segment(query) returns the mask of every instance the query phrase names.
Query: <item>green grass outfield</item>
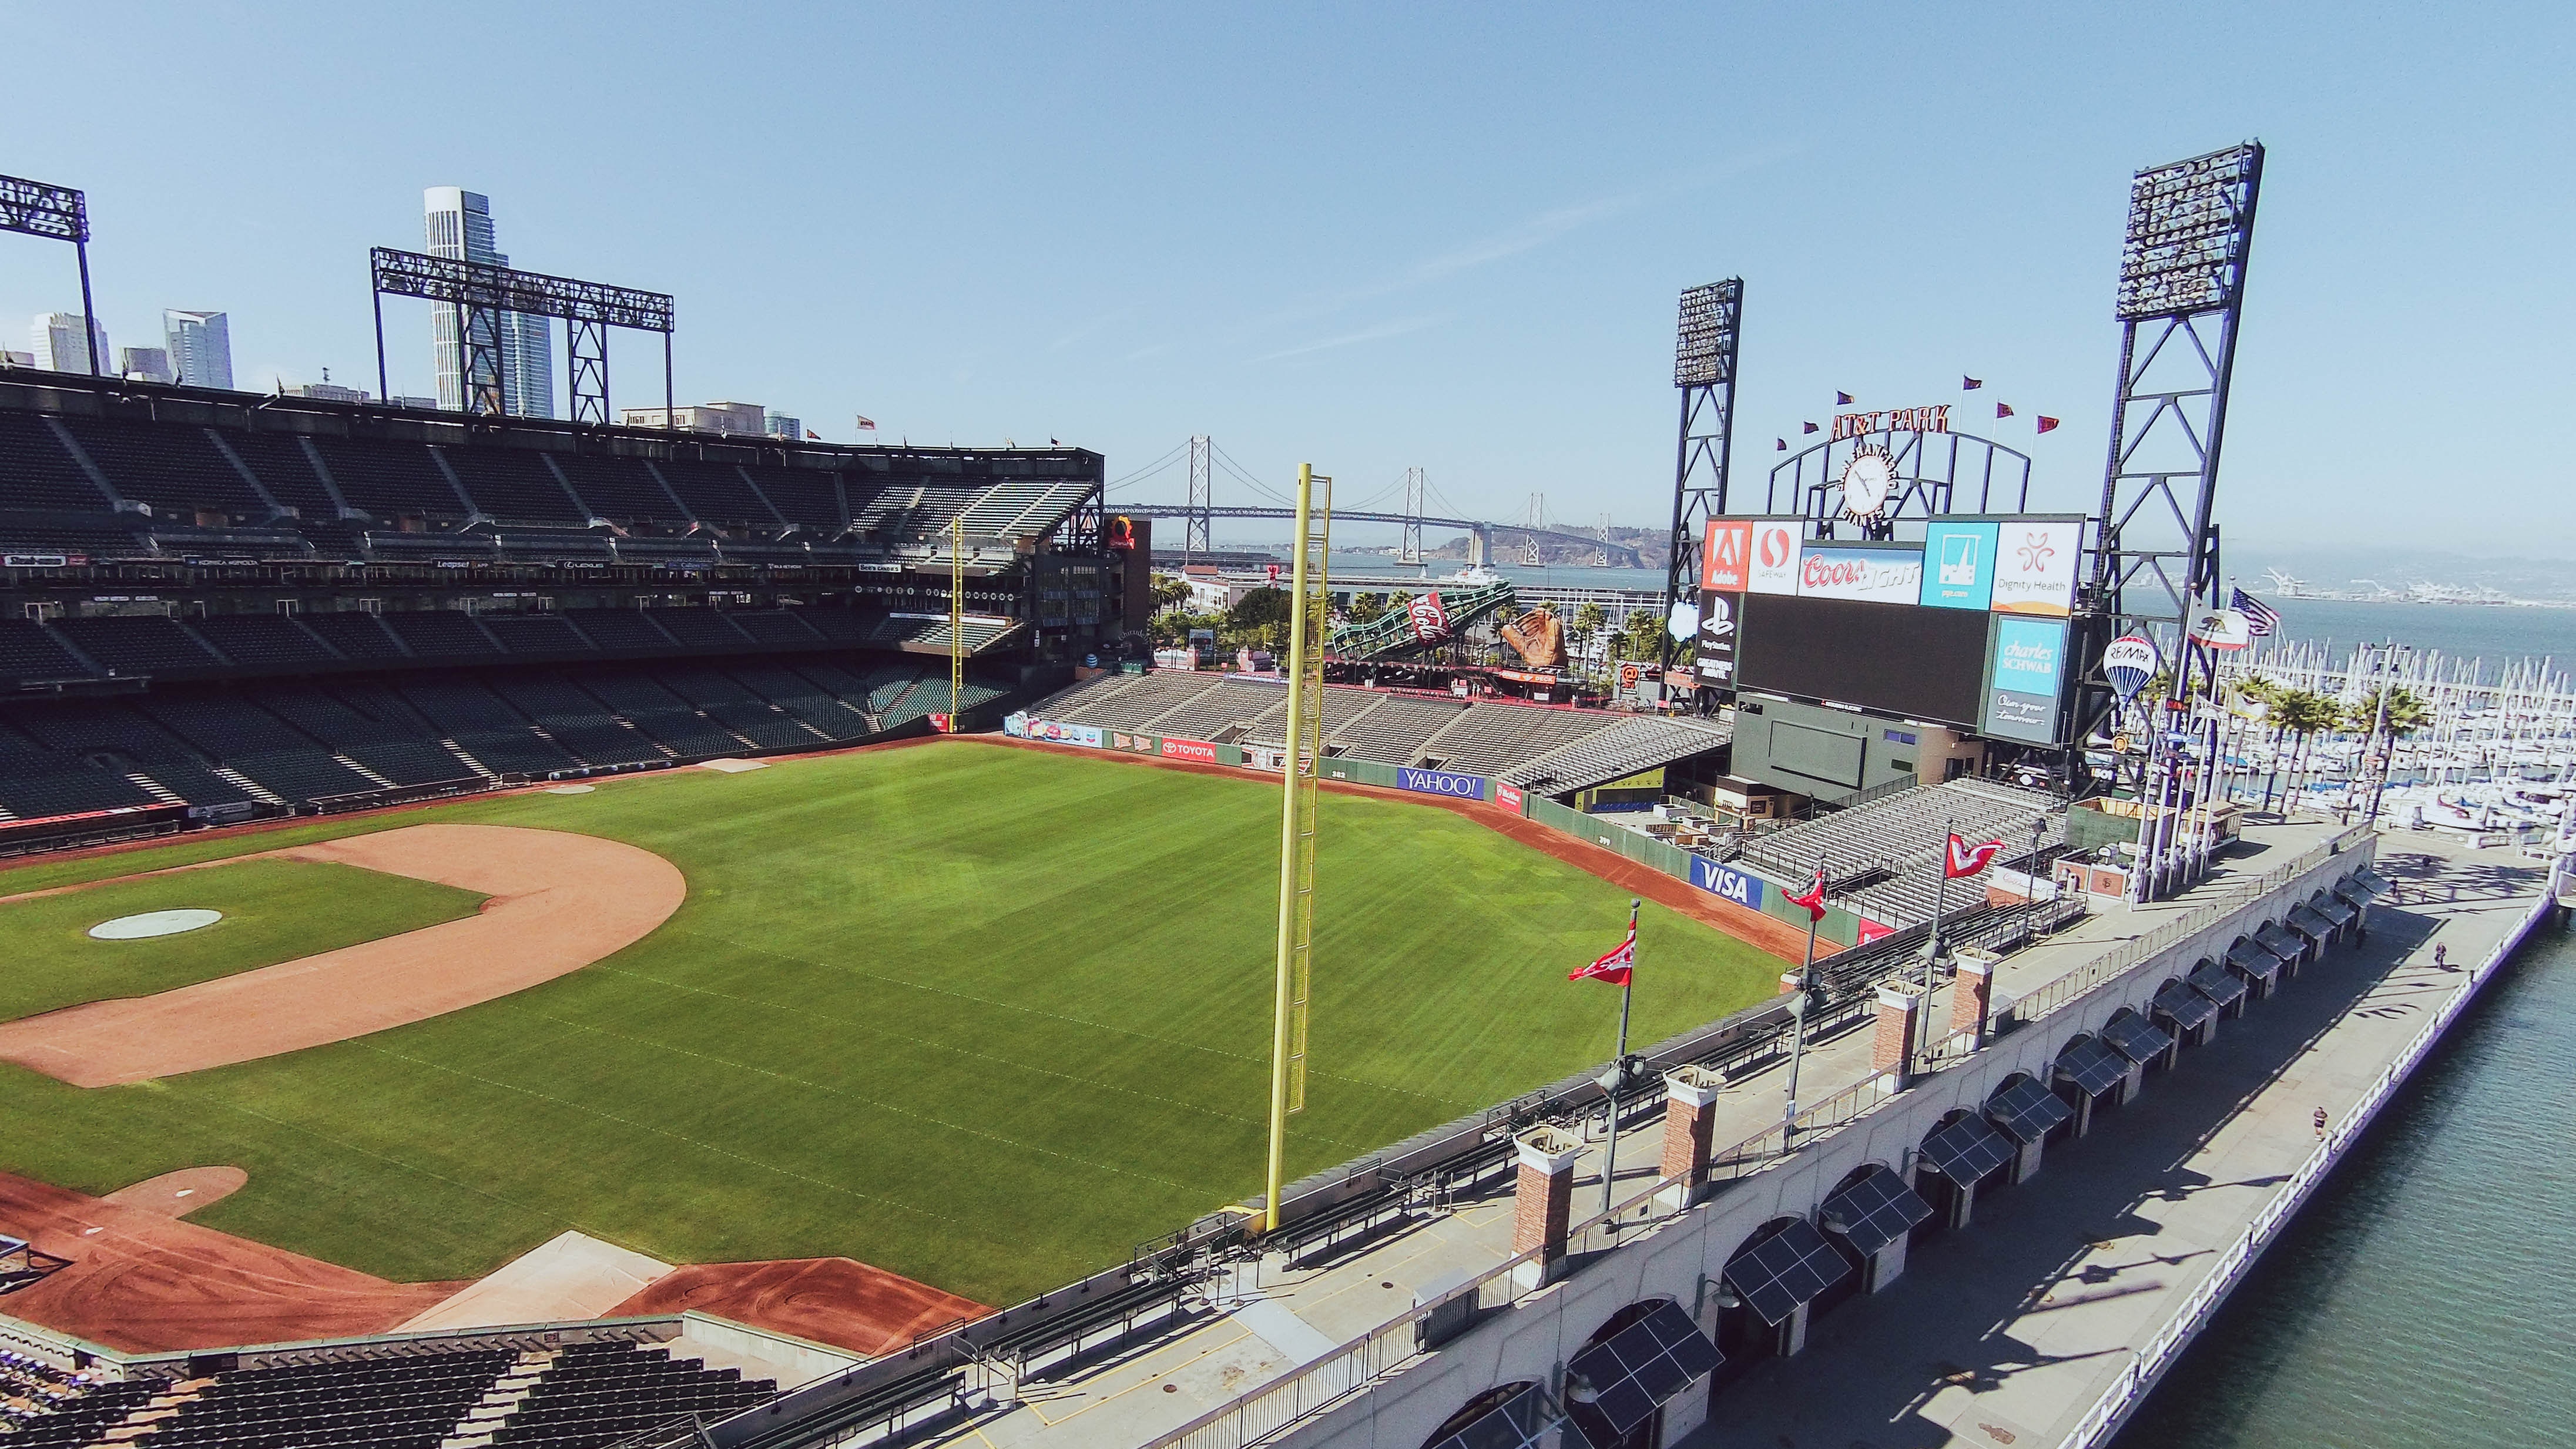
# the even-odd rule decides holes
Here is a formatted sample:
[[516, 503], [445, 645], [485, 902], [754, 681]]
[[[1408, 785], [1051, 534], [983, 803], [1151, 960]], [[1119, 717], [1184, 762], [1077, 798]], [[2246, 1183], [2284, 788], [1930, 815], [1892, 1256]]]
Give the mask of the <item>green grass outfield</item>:
[[[739, 776], [691, 770], [563, 797], [537, 793], [0, 873], [0, 894], [434, 819], [586, 831], [659, 851], [687, 874], [689, 899], [655, 935], [588, 969], [487, 1005], [350, 1042], [154, 1083], [82, 1091], [0, 1064], [0, 1166], [93, 1193], [186, 1165], [238, 1164], [249, 1185], [191, 1220], [400, 1280], [475, 1276], [569, 1227], [676, 1262], [846, 1254], [998, 1306], [1124, 1258], [1135, 1244], [1258, 1189], [1264, 1141], [1278, 838], [1276, 785], [963, 742], [787, 761]], [[1309, 1110], [1292, 1124], [1291, 1175], [1315, 1170], [1607, 1058], [1618, 993], [1565, 975], [1618, 940], [1627, 894], [1447, 811], [1398, 800], [1323, 796]], [[1647, 1042], [1769, 995], [1779, 963], [1748, 945], [1650, 903], [1643, 918], [1634, 1039]]]
[[[90, 1001], [147, 995], [474, 915], [485, 898], [469, 891], [335, 863], [258, 859], [107, 884], [71, 892], [0, 904], [0, 1022]], [[95, 940], [86, 934], [92, 925], [128, 915], [183, 908], [218, 909], [224, 918], [210, 926], [170, 936], [130, 940]], [[8, 893], [12, 877], [0, 874], [0, 893]]]

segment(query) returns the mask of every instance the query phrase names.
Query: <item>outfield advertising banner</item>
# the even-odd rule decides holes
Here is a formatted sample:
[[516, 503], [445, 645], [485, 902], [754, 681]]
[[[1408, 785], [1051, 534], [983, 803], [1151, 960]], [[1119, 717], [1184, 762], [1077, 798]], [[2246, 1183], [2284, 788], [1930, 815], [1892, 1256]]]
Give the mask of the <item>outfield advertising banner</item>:
[[1802, 597], [1913, 605], [1920, 601], [1924, 570], [1923, 553], [1912, 548], [1873, 546], [1841, 546], [1807, 543], [1797, 573], [1797, 593]]
[[1475, 775], [1406, 767], [1398, 770], [1397, 786], [1404, 790], [1480, 801], [1486, 798], [1486, 777]]
[[1156, 737], [1113, 730], [1109, 736], [1108, 743], [1109, 747], [1116, 750], [1146, 755], [1158, 754]]
[[1497, 781], [1494, 787], [1494, 804], [1515, 814], [1522, 812], [1524, 807], [1524, 793], [1519, 787]]
[[1700, 683], [1733, 688], [1742, 595], [1711, 590], [1700, 595], [1700, 620], [1696, 636], [1695, 670]]
[[1995, 612], [2062, 619], [2070, 616], [2082, 527], [2081, 519], [2015, 518], [2001, 524], [1992, 589], [1992, 608]]
[[1058, 722], [1032, 718], [1025, 721], [1026, 738], [1039, 741], [1099, 748], [1104, 744], [1104, 733], [1099, 727]]
[[1747, 589], [1750, 583], [1752, 526], [1751, 520], [1718, 518], [1708, 522], [1704, 545], [1700, 586], [1704, 590], [1740, 593]]
[[1219, 754], [1215, 744], [1202, 741], [1166, 737], [1161, 740], [1160, 753], [1164, 758], [1212, 764], [1219, 763]]
[[2057, 719], [2067, 654], [2067, 626], [2055, 620], [2008, 617], [1996, 618], [1992, 660], [1981, 729], [1986, 733], [2037, 744], [2057, 744]]
[[1798, 573], [1804, 550], [1804, 520], [1754, 519], [1751, 528], [1751, 565], [1747, 592], [1770, 594], [1793, 595], [1798, 592]]
[[1940, 517], [1927, 522], [1919, 603], [1924, 606], [1986, 611], [1992, 604], [1995, 577], [1994, 564], [2000, 525], [1992, 521], [1958, 521]]
[[1761, 878], [1733, 867], [1693, 856], [1690, 863], [1692, 885], [1748, 909], [1761, 910], [1765, 885]]

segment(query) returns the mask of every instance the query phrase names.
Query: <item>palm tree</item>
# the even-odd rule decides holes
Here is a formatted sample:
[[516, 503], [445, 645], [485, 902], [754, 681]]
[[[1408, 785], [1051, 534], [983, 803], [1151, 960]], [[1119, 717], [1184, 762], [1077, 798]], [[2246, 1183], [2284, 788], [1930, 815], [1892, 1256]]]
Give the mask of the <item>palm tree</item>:
[[2341, 709], [2336, 701], [2324, 695], [2304, 690], [2279, 690], [2270, 705], [2270, 715], [2282, 729], [2298, 736], [2292, 757], [2290, 788], [2284, 804], [2284, 815], [2295, 814], [2302, 785], [2300, 772], [2315, 732], [2333, 727], [2341, 718]]
[[2384, 714], [2381, 688], [2370, 690], [2348, 710], [2346, 726], [2362, 737], [2363, 759], [2367, 760], [2375, 748], [2382, 751], [2375, 773], [2374, 801], [2378, 790], [2384, 789], [2396, 740], [2418, 733], [2432, 725], [2432, 710], [2427, 702], [2404, 687], [2392, 684], [2385, 689]]

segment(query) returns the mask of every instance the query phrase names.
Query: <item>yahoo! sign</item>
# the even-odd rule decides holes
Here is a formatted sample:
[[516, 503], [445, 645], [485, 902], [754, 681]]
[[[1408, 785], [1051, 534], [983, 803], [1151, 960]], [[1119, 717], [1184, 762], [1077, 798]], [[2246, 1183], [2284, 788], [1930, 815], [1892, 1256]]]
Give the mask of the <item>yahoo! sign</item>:
[[1486, 797], [1484, 776], [1414, 768], [1399, 768], [1397, 782], [1400, 789], [1482, 801]]

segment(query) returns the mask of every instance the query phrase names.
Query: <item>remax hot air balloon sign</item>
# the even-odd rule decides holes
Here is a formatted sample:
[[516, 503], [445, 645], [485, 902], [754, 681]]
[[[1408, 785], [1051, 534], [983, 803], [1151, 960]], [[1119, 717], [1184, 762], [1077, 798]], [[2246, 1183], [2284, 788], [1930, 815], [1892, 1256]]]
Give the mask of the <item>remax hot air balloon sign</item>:
[[2106, 649], [2101, 662], [2104, 674], [2124, 704], [2130, 701], [2159, 667], [2160, 656], [2152, 640], [2137, 634], [2128, 634], [2115, 639]]

